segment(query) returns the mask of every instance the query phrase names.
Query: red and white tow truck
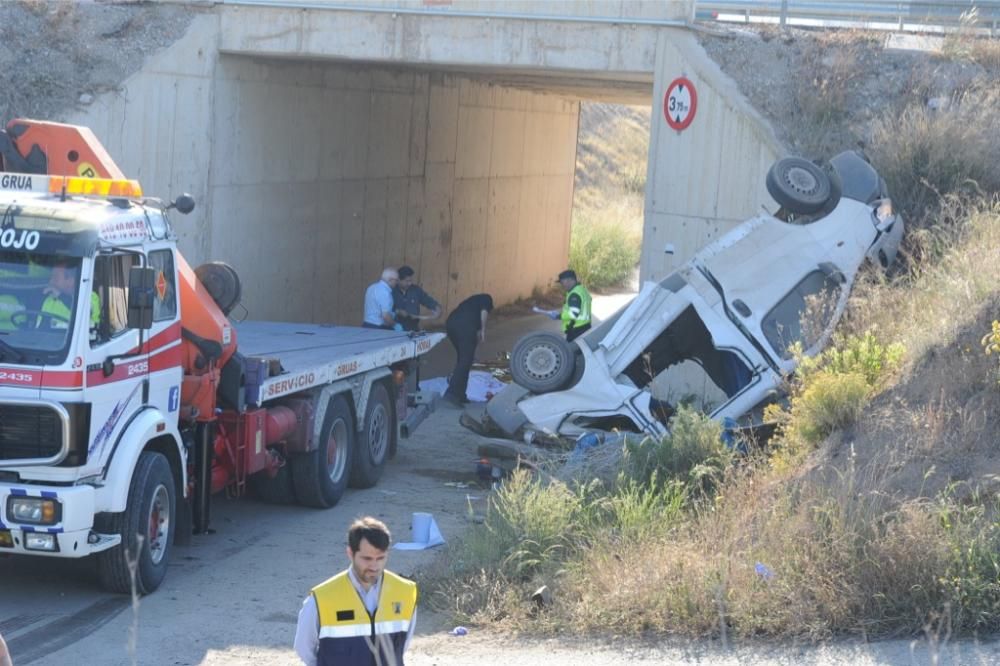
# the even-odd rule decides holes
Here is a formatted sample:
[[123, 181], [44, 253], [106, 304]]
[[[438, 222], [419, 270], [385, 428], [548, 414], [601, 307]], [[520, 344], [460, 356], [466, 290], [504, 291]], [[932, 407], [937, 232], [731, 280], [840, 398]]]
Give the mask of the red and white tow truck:
[[[143, 197], [139, 183], [126, 178], [87, 128], [17, 119], [0, 132], [0, 552], [71, 558], [96, 555], [101, 583], [114, 591], [150, 593], [163, 581], [173, 545], [209, 529], [211, 495], [224, 490], [237, 497], [249, 489], [269, 499], [327, 508], [337, 503], [349, 484], [362, 489], [376, 484], [400, 434], [415, 426], [421, 414], [408, 408], [403, 367], [443, 339], [442, 333], [412, 334], [337, 326], [229, 320], [228, 314], [240, 301], [239, 279], [226, 264], [209, 263], [193, 271], [178, 251], [167, 211], [190, 212], [195, 202], [185, 195], [169, 203]], [[138, 562], [133, 578], [128, 561]]]

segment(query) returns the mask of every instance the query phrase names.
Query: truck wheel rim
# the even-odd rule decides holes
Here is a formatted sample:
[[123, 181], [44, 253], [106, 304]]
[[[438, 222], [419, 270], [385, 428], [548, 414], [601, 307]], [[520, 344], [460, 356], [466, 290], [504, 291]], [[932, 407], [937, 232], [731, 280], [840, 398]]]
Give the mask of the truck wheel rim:
[[333, 424], [327, 444], [326, 454], [327, 456], [327, 467], [329, 478], [335, 483], [339, 481], [342, 477], [344, 472], [346, 461], [346, 452], [345, 447], [348, 440], [348, 436], [347, 425], [343, 419], [338, 419]]
[[535, 378], [542, 379], [549, 377], [556, 373], [560, 365], [559, 357], [551, 347], [544, 345], [540, 345], [533, 348], [526, 354], [523, 366], [526, 373]]
[[166, 550], [170, 524], [169, 494], [165, 486], [160, 483], [156, 488], [151, 499], [148, 514], [148, 529], [149, 551], [152, 562], [157, 565], [162, 561]]
[[789, 169], [785, 176], [787, 184], [796, 191], [804, 195], [815, 194], [819, 189], [819, 183], [813, 174], [804, 168], [800, 167], [794, 167]]
[[368, 432], [369, 451], [373, 462], [378, 463], [384, 455], [388, 447], [388, 430], [387, 425], [388, 421], [387, 412], [385, 406], [381, 404], [376, 404], [372, 410]]

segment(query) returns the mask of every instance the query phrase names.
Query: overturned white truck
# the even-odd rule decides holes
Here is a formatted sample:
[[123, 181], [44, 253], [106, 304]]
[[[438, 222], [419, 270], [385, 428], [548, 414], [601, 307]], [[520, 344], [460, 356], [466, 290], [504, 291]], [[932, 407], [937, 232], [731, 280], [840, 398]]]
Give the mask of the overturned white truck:
[[683, 401], [718, 419], [731, 418], [747, 428], [757, 425], [764, 405], [778, 398], [783, 379], [797, 365], [791, 349], [797, 344], [810, 356], [822, 350], [844, 310], [853, 282], [866, 258], [886, 270], [894, 260], [904, 231], [903, 219], [894, 211], [884, 181], [859, 152], [843, 152], [822, 168], [802, 158], [786, 158], [774, 163], [767, 176], [767, 188], [780, 207], [774, 215], [763, 213], [742, 224], [701, 250], [681, 268], [657, 283], [646, 283], [632, 302], [572, 344], [551, 333], [529, 333], [512, 349], [511, 369], [515, 382], [486, 405], [483, 421], [513, 436], [522, 428], [571, 437], [590, 430], [620, 429], [662, 436], [675, 406]]

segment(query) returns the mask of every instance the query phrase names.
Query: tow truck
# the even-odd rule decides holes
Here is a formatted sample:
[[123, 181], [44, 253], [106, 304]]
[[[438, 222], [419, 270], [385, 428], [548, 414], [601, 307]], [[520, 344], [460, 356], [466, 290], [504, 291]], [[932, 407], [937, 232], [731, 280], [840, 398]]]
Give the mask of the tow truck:
[[399, 435], [415, 427], [420, 414], [410, 407], [406, 389], [406, 365], [444, 339], [441, 333], [413, 334], [328, 325], [241, 321], [228, 317], [241, 301], [241, 282], [232, 267], [216, 261], [192, 269], [180, 252], [168, 215], [193, 211], [194, 201], [185, 194], [168, 203], [144, 196], [139, 182], [126, 178], [89, 128], [40, 121], [13, 120], [0, 133], [0, 553], [68, 558], [95, 556], [101, 584], [115, 592], [149, 594], [162, 583], [174, 545], [209, 531], [212, 496], [223, 491], [233, 498], [251, 492], [266, 499], [328, 509], [339, 502], [347, 487], [373, 487], [397, 449]]

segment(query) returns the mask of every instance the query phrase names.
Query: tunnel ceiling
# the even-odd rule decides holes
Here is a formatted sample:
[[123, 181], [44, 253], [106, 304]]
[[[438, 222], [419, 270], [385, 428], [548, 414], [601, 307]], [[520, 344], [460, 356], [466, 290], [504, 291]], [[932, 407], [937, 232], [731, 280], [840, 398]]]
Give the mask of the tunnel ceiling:
[[238, 53], [224, 53], [229, 56], [247, 58], [264, 63], [280, 63], [287, 65], [297, 62], [316, 64], [324, 64], [361, 69], [373, 68], [404, 72], [437, 73], [465, 77], [484, 83], [581, 100], [632, 105], [649, 105], [653, 89], [653, 72], [589, 72], [574, 70], [481, 67], [465, 65], [456, 66], [440, 65], [429, 66], [419, 65], [402, 65], [396, 62], [376, 61], [364, 61], [335, 58], [319, 58], [315, 59], [263, 57]]

